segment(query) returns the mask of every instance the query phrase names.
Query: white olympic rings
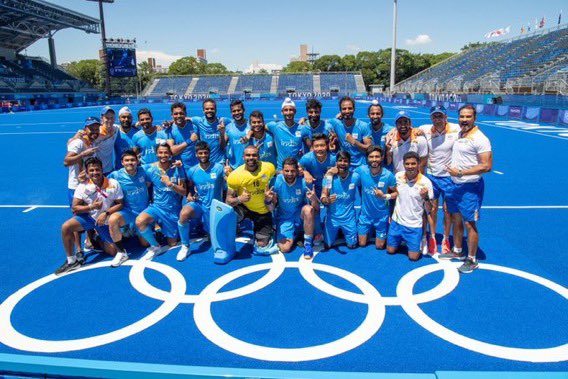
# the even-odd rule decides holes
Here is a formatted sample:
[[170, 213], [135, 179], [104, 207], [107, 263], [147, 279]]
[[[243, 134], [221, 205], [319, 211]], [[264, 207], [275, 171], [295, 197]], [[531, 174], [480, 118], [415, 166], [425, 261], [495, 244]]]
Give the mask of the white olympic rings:
[[[130, 266], [129, 279], [132, 285], [140, 294], [164, 302], [157, 309], [133, 324], [111, 332], [91, 337], [60, 341], [35, 339], [21, 334], [11, 325], [11, 315], [18, 303], [36, 289], [59, 278], [52, 274], [33, 282], [17, 291], [0, 304], [0, 343], [19, 350], [49, 353], [83, 350], [115, 342], [145, 330], [163, 319], [180, 304], [194, 304], [193, 314], [196, 325], [203, 335], [216, 345], [234, 354], [267, 361], [295, 362], [321, 359], [341, 354], [362, 345], [376, 334], [384, 320], [387, 306], [400, 306], [417, 323], [438, 337], [456, 345], [482, 354], [512, 360], [534, 362], [556, 362], [568, 360], [568, 343], [556, 347], [532, 349], [508, 347], [485, 343], [456, 333], [434, 321], [420, 309], [419, 304], [437, 300], [452, 292], [459, 283], [460, 277], [455, 264], [436, 259], [437, 263], [416, 268], [404, 275], [397, 284], [397, 296], [383, 297], [368, 281], [346, 270], [300, 258], [299, 262], [287, 262], [283, 254], [271, 255], [272, 262], [243, 267], [217, 278], [198, 294], [186, 294], [187, 286], [185, 278], [179, 271], [167, 265], [151, 261], [127, 261], [124, 266]], [[244, 296], [267, 287], [282, 275], [286, 268], [297, 268], [304, 279], [317, 289], [337, 298], [367, 305], [367, 314], [362, 323], [349, 334], [334, 341], [319, 345], [297, 348], [280, 348], [255, 345], [238, 339], [223, 331], [216, 323], [211, 312], [211, 304]], [[568, 289], [544, 278], [518, 270], [496, 265], [480, 264], [480, 269], [491, 270], [517, 276], [541, 285], [568, 299]], [[444, 270], [443, 280], [435, 287], [422, 293], [414, 294], [413, 290], [416, 283], [423, 277], [438, 270]], [[338, 276], [352, 283], [361, 293], [344, 290], [324, 281], [315, 272], [321, 271]], [[144, 272], [147, 267], [167, 277], [171, 290], [167, 291], [154, 287], [145, 279]], [[268, 272], [254, 282], [237, 289], [219, 292], [226, 285], [239, 278], [260, 271]], [[111, 262], [107, 261], [84, 267], [66, 275], [74, 275], [80, 272], [109, 266]]]

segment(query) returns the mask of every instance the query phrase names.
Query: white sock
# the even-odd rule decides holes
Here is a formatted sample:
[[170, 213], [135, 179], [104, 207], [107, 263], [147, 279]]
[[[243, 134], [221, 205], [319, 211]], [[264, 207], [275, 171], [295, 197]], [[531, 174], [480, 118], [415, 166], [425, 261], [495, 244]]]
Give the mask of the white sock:
[[455, 247], [453, 248], [454, 252], [459, 254], [462, 253], [462, 248], [459, 248]]
[[67, 258], [67, 262], [68, 264], [72, 264], [76, 262], [77, 259], [75, 255], [71, 255], [73, 256], [68, 256]]

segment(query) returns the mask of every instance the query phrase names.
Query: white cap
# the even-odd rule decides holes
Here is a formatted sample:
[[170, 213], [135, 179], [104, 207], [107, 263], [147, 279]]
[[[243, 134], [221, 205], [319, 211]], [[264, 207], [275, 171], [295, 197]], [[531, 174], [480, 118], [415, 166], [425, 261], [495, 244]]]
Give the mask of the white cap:
[[131, 110], [127, 107], [126, 106], [122, 107], [119, 111], [118, 116], [119, 114], [119, 117], [124, 114], [129, 113], [127, 114], [132, 114]]
[[296, 105], [294, 101], [293, 102], [291, 98], [285, 98], [285, 99], [282, 104], [281, 109], [282, 109], [287, 106], [290, 106], [296, 108]]
[[371, 102], [372, 105], [379, 105], [379, 101], [377, 99], [373, 99]]

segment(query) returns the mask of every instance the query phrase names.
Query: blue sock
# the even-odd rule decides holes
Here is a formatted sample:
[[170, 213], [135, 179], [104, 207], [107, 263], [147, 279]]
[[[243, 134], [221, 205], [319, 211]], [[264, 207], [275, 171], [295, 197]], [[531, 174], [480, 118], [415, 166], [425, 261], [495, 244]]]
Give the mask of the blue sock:
[[140, 231], [141, 236], [152, 246], [159, 246], [159, 244], [156, 239], [153, 232], [152, 228], [150, 226], [148, 227], [147, 227], [145, 231]]
[[313, 236], [304, 234], [304, 243], [307, 244], [312, 245], [313, 243]]
[[190, 244], [189, 239], [190, 223], [188, 222], [184, 223], [186, 224], [181, 224], [178, 220], [178, 223], [177, 223], [180, 236], [181, 244], [187, 246]]

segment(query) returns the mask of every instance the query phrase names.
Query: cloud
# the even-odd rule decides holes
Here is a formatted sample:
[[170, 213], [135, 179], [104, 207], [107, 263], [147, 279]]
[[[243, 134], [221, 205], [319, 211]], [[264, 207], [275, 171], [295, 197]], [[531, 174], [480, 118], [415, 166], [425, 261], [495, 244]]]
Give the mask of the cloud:
[[405, 40], [406, 44], [411, 46], [428, 44], [432, 42], [432, 40], [430, 36], [426, 34], [421, 34], [416, 37], [417, 38], [411, 39], [407, 39]]
[[209, 52], [212, 54], [216, 54], [220, 53], [220, 49], [218, 48], [214, 48]]
[[156, 59], [156, 64], [167, 68], [170, 64], [179, 59], [183, 57], [181, 56], [168, 54], [164, 52], [158, 51], [151, 51], [137, 50], [136, 54], [137, 58], [137, 62], [139, 63], [143, 61], [147, 61], [147, 58], [151, 57]]
[[353, 52], [357, 53], [361, 51], [361, 48], [359, 46], [352, 44], [348, 45], [347, 44], [347, 49]]

